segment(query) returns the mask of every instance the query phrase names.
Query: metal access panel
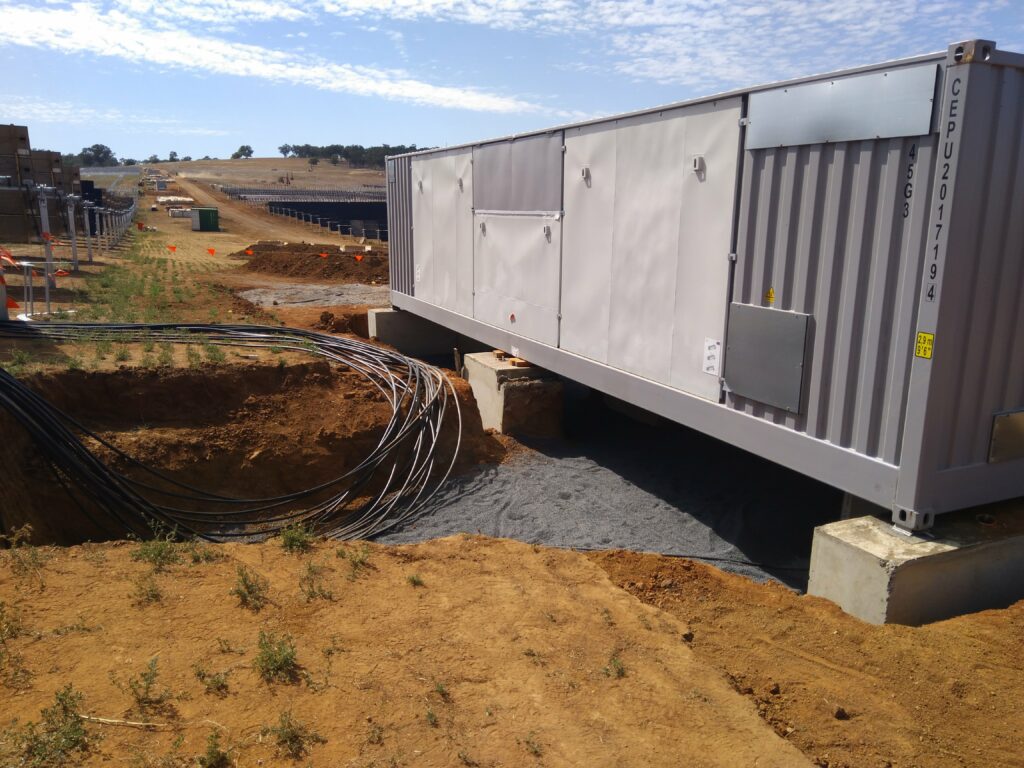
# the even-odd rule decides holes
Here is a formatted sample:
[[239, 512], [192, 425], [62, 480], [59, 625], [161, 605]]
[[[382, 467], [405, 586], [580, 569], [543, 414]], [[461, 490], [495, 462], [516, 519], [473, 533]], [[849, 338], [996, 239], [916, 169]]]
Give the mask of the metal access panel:
[[473, 199], [475, 210], [481, 211], [554, 212], [562, 210], [562, 131], [502, 141], [476, 146], [473, 151], [473, 162], [476, 182]]
[[924, 135], [931, 131], [939, 66], [933, 62], [919, 65], [860, 74], [752, 93], [749, 98], [746, 150], [763, 148]]
[[733, 303], [730, 308], [725, 357], [725, 382], [729, 390], [750, 399], [796, 413], [801, 411], [807, 335], [809, 315], [750, 305]]
[[560, 215], [479, 214], [475, 215], [475, 287], [473, 317], [482, 322], [524, 337], [553, 346], [558, 345], [558, 311], [561, 234]]
[[413, 226], [415, 295], [438, 306], [468, 315], [472, 313], [473, 271], [473, 221], [472, 198], [473, 175], [472, 154], [470, 149], [412, 158], [413, 193]]
[[719, 400], [720, 386], [718, 365], [704, 366], [706, 342], [720, 343], [723, 337], [728, 296], [730, 242], [740, 136], [741, 99], [734, 98], [576, 128], [566, 131], [561, 348], [713, 401]]

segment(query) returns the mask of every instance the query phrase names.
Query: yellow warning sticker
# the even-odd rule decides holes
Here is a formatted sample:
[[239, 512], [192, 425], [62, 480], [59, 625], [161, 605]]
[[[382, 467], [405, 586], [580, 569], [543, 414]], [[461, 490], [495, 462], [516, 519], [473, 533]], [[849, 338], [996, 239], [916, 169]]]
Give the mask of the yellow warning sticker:
[[934, 333], [919, 332], [916, 339], [915, 352], [916, 357], [927, 359], [932, 359], [934, 343]]
[[773, 287], [770, 287], [766, 293], [764, 297], [765, 301], [770, 305], [773, 305], [776, 297], [775, 292]]

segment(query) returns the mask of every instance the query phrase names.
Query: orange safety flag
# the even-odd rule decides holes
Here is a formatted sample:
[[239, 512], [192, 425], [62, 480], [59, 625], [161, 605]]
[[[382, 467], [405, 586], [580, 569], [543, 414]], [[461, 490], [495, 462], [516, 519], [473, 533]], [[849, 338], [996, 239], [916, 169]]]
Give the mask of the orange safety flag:
[[245, 252], [246, 255], [251, 256], [255, 253], [254, 252], [252, 249], [246, 249]]
[[323, 259], [326, 259], [328, 256], [327, 252], [322, 252], [318, 255]]
[[40, 274], [36, 270], [32, 270], [31, 275], [36, 278], [40, 277]]
[[49, 242], [52, 238], [52, 237], [51, 233], [47, 232], [43, 232], [41, 235], [42, 240]]
[[8, 309], [18, 309], [21, 307], [10, 297], [8, 297], [6, 305]]
[[137, 222], [137, 227], [139, 231], [143, 231], [144, 229], [144, 223], [142, 222]]
[[8, 255], [0, 254], [0, 261], [14, 267], [18, 266], [16, 262]]
[[53, 274], [57, 277], [65, 277], [70, 275], [70, 273], [62, 269], [58, 270]]
[[215, 255], [215, 249], [213, 248], [208, 248], [207, 251], [211, 256], [214, 255]]
[[169, 251], [173, 253], [174, 252], [176, 251], [176, 246], [172, 245], [168, 245], [167, 247]]
[[356, 262], [361, 262], [363, 259], [365, 257], [361, 254], [356, 254], [354, 258], [355, 258]]

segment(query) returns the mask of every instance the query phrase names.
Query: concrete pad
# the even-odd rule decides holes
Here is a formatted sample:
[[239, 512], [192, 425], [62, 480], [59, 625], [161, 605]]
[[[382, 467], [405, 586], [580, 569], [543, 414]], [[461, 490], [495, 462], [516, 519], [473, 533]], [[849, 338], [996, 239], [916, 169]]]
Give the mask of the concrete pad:
[[1018, 501], [938, 516], [934, 528], [923, 535], [910, 536], [896, 531], [890, 522], [874, 517], [858, 517], [815, 528], [812, 549], [808, 593], [832, 600], [848, 613], [874, 624], [893, 623], [915, 626], [989, 608], [1002, 608], [1024, 598], [1024, 501]]
[[533, 366], [518, 367], [506, 360], [499, 359], [492, 351], [467, 354], [463, 360], [463, 375], [471, 385], [480, 413], [483, 427], [505, 434], [538, 437], [553, 437], [561, 434], [562, 411], [562, 383], [549, 372]]

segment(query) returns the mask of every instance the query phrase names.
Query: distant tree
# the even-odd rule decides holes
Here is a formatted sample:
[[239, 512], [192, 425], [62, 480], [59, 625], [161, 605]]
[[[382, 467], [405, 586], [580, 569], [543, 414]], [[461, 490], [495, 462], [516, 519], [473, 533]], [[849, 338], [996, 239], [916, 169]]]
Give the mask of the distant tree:
[[207, 155], [203, 157], [202, 160], [211, 160], [212, 158], [208, 155]]
[[161, 162], [159, 158], [156, 154], [152, 154], [147, 158], [145, 162], [151, 164], [155, 164]]
[[315, 157], [309, 157], [308, 159], [308, 163], [310, 167], [317, 165], [319, 161], [319, 158]]
[[124, 166], [134, 166], [138, 164], [138, 160], [131, 158], [122, 158], [121, 163]]
[[335, 166], [339, 165], [341, 159], [339, 155], [335, 154], [330, 156], [330, 163]]
[[178, 161], [178, 154], [176, 151], [172, 151], [169, 153], [168, 160], [170, 162], [174, 162]]
[[80, 165], [81, 161], [80, 156], [75, 154], [68, 153], [61, 155], [62, 161], [65, 165]]
[[180, 159], [184, 162], [190, 162], [192, 159], [192, 157], [190, 156], [185, 156]]
[[288, 157], [292, 153], [293, 149], [291, 145], [287, 144], [284, 144], [278, 147], [278, 151], [282, 154], [283, 157]]
[[82, 165], [88, 167], [117, 165], [117, 160], [112, 150], [105, 145], [99, 144], [95, 144], [90, 147], [83, 148], [79, 155]]
[[249, 145], [241, 145], [237, 151], [231, 155], [231, 159], [251, 158], [253, 155], [253, 148]]

